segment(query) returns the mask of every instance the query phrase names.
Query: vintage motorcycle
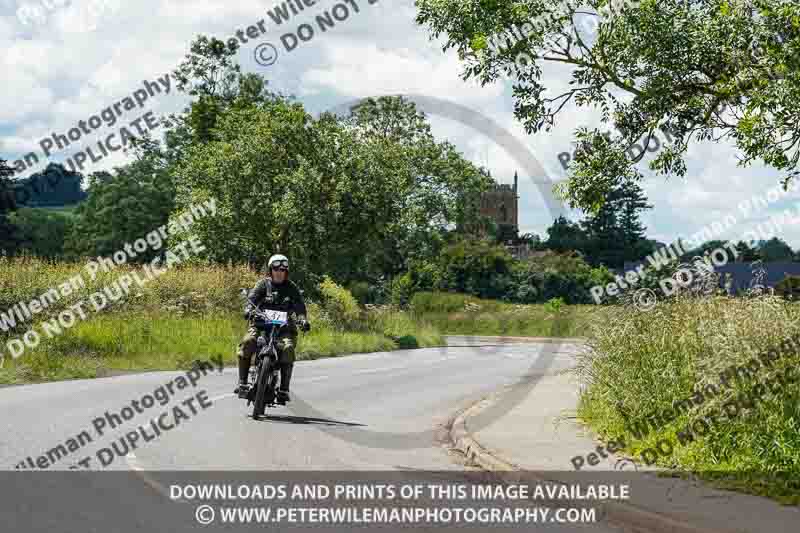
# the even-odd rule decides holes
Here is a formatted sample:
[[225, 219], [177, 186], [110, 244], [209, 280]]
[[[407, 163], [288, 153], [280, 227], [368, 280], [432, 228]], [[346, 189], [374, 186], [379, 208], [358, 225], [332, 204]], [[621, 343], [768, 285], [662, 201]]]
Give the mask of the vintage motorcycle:
[[284, 311], [262, 310], [254, 313], [254, 325], [259, 332], [257, 343], [258, 349], [254, 367], [250, 368], [249, 381], [250, 386], [247, 394], [242, 397], [248, 400], [247, 405], [254, 404], [252, 418], [257, 419], [264, 414], [266, 407], [275, 407], [280, 377], [280, 367], [278, 353], [275, 345], [279, 332], [288, 325], [288, 313]]

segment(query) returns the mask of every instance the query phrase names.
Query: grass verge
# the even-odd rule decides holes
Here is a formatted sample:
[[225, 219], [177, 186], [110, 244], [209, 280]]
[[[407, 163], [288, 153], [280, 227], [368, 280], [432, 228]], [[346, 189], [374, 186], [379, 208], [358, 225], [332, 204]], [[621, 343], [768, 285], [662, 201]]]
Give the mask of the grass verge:
[[[576, 371], [586, 387], [580, 402], [578, 415], [606, 441], [623, 439], [626, 452], [640, 462], [654, 463], [679, 475], [693, 474], [718, 486], [771, 497], [784, 503], [800, 505], [800, 379], [783, 379], [797, 370], [800, 354], [797, 347], [784, 344], [785, 339], [800, 334], [800, 306], [771, 297], [741, 298], [718, 297], [701, 299], [684, 298], [656, 305], [649, 313], [626, 307], [613, 308], [591, 326], [591, 351], [583, 356]], [[768, 365], [763, 356], [779, 346], [780, 356]]]
[[453, 335], [521, 336], [538, 337], [586, 337], [589, 327], [589, 322], [606, 309], [588, 305], [576, 305], [555, 307], [544, 304], [520, 305], [492, 300], [484, 300], [460, 294], [444, 293], [418, 293], [412, 299], [410, 306], [414, 315], [430, 323], [444, 334]]
[[[222, 316], [178, 316], [166, 313], [104, 314], [77, 324], [63, 334], [44, 341], [34, 349], [28, 350], [17, 359], [7, 358], [0, 372], [0, 384], [19, 384], [81, 378], [103, 377], [119, 372], [134, 371], [189, 369], [196, 360], [222, 359], [226, 365], [236, 366], [236, 346], [247, 328], [239, 313], [229, 313]], [[445, 340], [431, 326], [407, 320], [395, 315], [373, 320], [373, 328], [360, 331], [347, 331], [321, 326], [298, 336], [297, 359], [304, 360], [348, 354], [387, 351], [412, 347], [442, 346]], [[395, 336], [397, 330], [403, 335]]]

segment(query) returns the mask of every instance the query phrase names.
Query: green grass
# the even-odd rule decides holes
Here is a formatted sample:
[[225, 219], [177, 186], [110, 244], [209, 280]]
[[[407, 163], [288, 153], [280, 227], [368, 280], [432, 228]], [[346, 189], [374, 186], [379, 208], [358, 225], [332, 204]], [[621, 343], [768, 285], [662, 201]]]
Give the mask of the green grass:
[[591, 326], [591, 351], [582, 358], [576, 371], [581, 380], [588, 386], [581, 398], [578, 414], [603, 440], [612, 440], [621, 435], [626, 435], [626, 453], [640, 461], [642, 452], [663, 438], [675, 444], [673, 454], [658, 459], [656, 465], [683, 474], [690, 472], [719, 486], [769, 496], [785, 503], [800, 504], [800, 385], [796, 382], [776, 392], [770, 391], [752, 408], [744, 408], [738, 416], [720, 418], [705, 435], [683, 444], [679, 443], [677, 434], [691, 424], [724, 410], [722, 406], [739, 394], [752, 392], [754, 385], [800, 364], [800, 354], [789, 352], [771, 369], [761, 367], [754, 379], [741, 381], [712, 398], [708, 398], [641, 440], [635, 440], [626, 428], [626, 415], [640, 421], [649, 413], [662, 413], [673, 408], [673, 402], [691, 396], [698, 386], [720, 386], [719, 374], [732, 365], [744, 366], [756, 355], [780, 344], [785, 338], [800, 333], [800, 306], [769, 297], [745, 299], [741, 298], [714, 297], [705, 299], [684, 299], [660, 304], [648, 313], [625, 307], [613, 308]]
[[460, 294], [438, 293], [419, 293], [412, 298], [411, 309], [415, 316], [422, 318], [444, 334], [453, 335], [520, 336], [541, 337], [585, 337], [588, 331], [588, 322], [606, 309], [588, 305], [563, 306], [560, 311], [554, 312], [543, 304], [533, 305], [518, 305], [492, 300], [484, 300]]
[[[222, 359], [226, 365], [236, 366], [236, 346], [246, 331], [246, 324], [238, 313], [209, 316], [202, 315], [176, 316], [166, 313], [136, 313], [132, 314], [105, 314], [77, 324], [63, 334], [44, 341], [35, 349], [27, 350], [16, 360], [8, 356], [0, 373], [0, 384], [16, 384], [78, 378], [100, 377], [123, 371], [189, 369], [195, 360]], [[309, 334], [301, 333], [298, 340], [297, 359], [302, 360], [356, 353], [387, 351], [410, 347], [398, 341], [404, 337], [413, 339], [414, 348], [444, 345], [444, 339], [431, 326], [403, 320], [396, 314], [388, 319], [372, 319], [372, 326], [386, 327], [403, 323], [403, 337], [393, 337], [391, 327], [385, 333], [379, 329], [356, 331], [342, 331], [319, 324]]]
[[[128, 297], [99, 313], [89, 313], [87, 320], [79, 322], [64, 334], [51, 339], [46, 338], [36, 349], [27, 351], [18, 360], [13, 360], [5, 345], [8, 340], [20, 337], [32, 325], [41, 333], [42, 329], [35, 321], [49, 320], [65, 309], [109, 285], [122, 275], [137, 271], [137, 267], [124, 265], [91, 279], [81, 264], [46, 261], [33, 258], [10, 259], [0, 258], [0, 311], [4, 311], [20, 301], [28, 302], [79, 274], [86, 286], [55, 301], [41, 314], [34, 316], [34, 323], [27, 322], [4, 334], [0, 331], [0, 354], [5, 354], [4, 367], [0, 369], [0, 384], [17, 384], [75, 378], [93, 378], [120, 371], [185, 369], [195, 360], [221, 356], [227, 364], [235, 364], [235, 350], [247, 326], [241, 316], [243, 302], [239, 294], [240, 288], [253, 286], [259, 278], [259, 273], [243, 266], [181, 266], [172, 269], [140, 288], [135, 285]], [[313, 330], [308, 336], [301, 334], [298, 343], [298, 358], [305, 359], [405, 348], [439, 346], [445, 343], [439, 331], [431, 324], [400, 310], [357, 311], [346, 317], [335, 316], [338, 308], [332, 301], [326, 311], [321, 305], [309, 302], [308, 308]]]
[[75, 204], [73, 205], [52, 207], [46, 206], [35, 208], [36, 209], [40, 209], [58, 213], [64, 215], [73, 216], [79, 204]]

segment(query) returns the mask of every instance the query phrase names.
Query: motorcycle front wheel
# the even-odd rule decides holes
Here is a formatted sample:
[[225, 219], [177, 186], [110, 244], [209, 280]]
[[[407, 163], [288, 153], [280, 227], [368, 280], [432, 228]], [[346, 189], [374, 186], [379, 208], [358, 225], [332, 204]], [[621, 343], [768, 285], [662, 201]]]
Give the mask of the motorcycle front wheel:
[[270, 373], [268, 371], [270, 364], [269, 359], [265, 357], [262, 361], [260, 365], [257, 381], [257, 389], [252, 416], [253, 419], [257, 419], [264, 414], [267, 401], [267, 390], [269, 386]]

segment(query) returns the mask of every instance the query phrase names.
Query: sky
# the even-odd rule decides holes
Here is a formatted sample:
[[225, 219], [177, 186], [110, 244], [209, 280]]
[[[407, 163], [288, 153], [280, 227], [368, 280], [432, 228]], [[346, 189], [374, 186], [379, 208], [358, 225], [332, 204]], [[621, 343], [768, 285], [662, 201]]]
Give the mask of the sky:
[[[269, 15], [276, 1], [211, 0], [0, 0], [0, 147], [0, 156], [13, 161], [31, 152], [38, 153], [41, 162], [20, 175], [24, 177], [107, 137], [149, 111], [154, 118], [182, 110], [187, 100], [172, 86], [169, 94], [155, 92], [133, 110], [123, 107], [124, 98], [142, 97], [144, 79], [154, 83], [181, 63], [192, 40], [201, 33], [228, 41], [239, 29], [248, 42], [241, 45], [237, 59], [244, 71], [264, 75], [273, 90], [295, 94], [313, 115], [369, 96], [405, 94], [424, 97], [435, 137], [452, 142], [470, 161], [487, 168], [498, 182], [511, 183], [516, 170], [520, 177], [520, 231], [543, 234], [554, 218], [554, 210], [545, 201], [541, 188], [567, 178], [557, 154], [572, 150], [573, 131], [580, 127], [603, 127], [598, 111], [586, 107], [566, 106], [551, 131], [528, 135], [513, 114], [512, 81], [504, 80], [485, 86], [462, 79], [463, 66], [454, 51], [442, 52], [443, 40], [430, 40], [427, 28], [416, 25], [413, 0], [319, 0], [303, 10], [278, 26]], [[712, 237], [735, 240], [779, 236], [796, 249], [800, 247], [800, 216], [800, 193], [791, 191], [775, 201], [781, 174], [759, 162], [745, 168], [737, 165], [740, 155], [731, 144], [707, 142], [689, 146], [686, 178], [656, 176], [646, 168], [653, 154], [637, 165], [646, 177], [642, 185], [653, 208], [642, 215], [648, 237], [667, 243], [680, 236], [690, 236], [728, 219]], [[45, 158], [39, 142], [55, 133], [63, 134], [115, 103], [120, 112], [115, 126], [101, 126], [64, 149]], [[569, 82], [571, 67], [545, 64], [543, 74], [548, 89], [557, 95]], [[129, 160], [121, 151], [85, 165], [84, 173], [113, 169]], [[314, 18], [328, 12], [335, 25], [321, 31]], [[473, 120], [459, 120], [444, 102], [458, 104]], [[301, 24], [311, 24], [314, 36], [300, 30], [300, 38], [281, 37], [296, 32]], [[518, 146], [512, 149], [498, 138], [498, 131], [511, 135]], [[492, 131], [472, 126], [486, 117], [497, 127]], [[788, 210], [792, 213], [780, 226], [768, 222]], [[567, 210], [574, 220], [582, 213]]]

